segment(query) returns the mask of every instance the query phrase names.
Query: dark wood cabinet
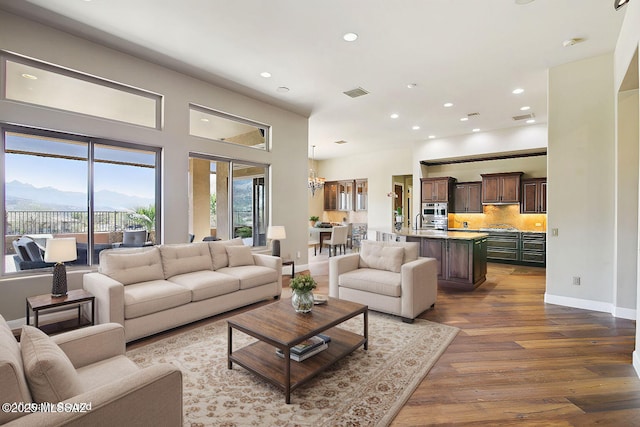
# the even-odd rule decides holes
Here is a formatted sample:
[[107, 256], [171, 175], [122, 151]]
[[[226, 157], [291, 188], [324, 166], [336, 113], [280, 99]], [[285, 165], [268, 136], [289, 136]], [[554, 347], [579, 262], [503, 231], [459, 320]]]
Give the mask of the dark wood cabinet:
[[546, 266], [546, 233], [527, 233], [523, 232], [521, 238], [521, 248], [520, 259], [523, 264]]
[[516, 262], [519, 261], [520, 241], [520, 232], [489, 232], [487, 243], [487, 257], [489, 260], [500, 261], [512, 261]]
[[534, 179], [522, 180], [522, 190], [521, 213], [546, 213], [547, 186], [547, 182], [546, 178], [538, 178]]
[[324, 210], [327, 211], [333, 210], [337, 210], [338, 204], [338, 181], [326, 181], [324, 187]]
[[506, 173], [482, 174], [482, 203], [493, 204], [520, 203], [520, 182], [523, 172], [510, 172]]
[[445, 278], [446, 268], [446, 240], [426, 239], [421, 239], [421, 250], [422, 256], [426, 257], [435, 258], [438, 260], [438, 280]]
[[453, 184], [456, 179], [449, 177], [440, 177], [436, 178], [421, 178], [421, 201], [426, 203], [433, 202], [449, 202], [453, 191]]
[[482, 183], [478, 181], [479, 182], [468, 182], [456, 183], [454, 187], [453, 208], [452, 213], [483, 213], [481, 195], [482, 187]]

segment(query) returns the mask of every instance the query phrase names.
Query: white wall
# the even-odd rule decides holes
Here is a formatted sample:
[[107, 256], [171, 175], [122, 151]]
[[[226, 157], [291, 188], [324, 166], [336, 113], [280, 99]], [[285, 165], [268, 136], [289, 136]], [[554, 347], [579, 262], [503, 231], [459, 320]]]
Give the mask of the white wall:
[[[632, 59], [634, 55], [638, 54], [640, 42], [640, 3], [636, 2], [629, 2], [625, 7], [626, 9], [625, 16], [614, 54], [614, 92], [618, 91], [627, 74]], [[633, 357], [633, 364], [636, 371], [640, 376], [640, 330], [637, 326], [637, 316], [636, 319], [636, 345]], [[636, 307], [640, 307], [640, 282], [636, 283]], [[640, 71], [636, 61], [635, 68], [636, 77]], [[638, 125], [640, 118], [636, 116], [636, 125]], [[640, 145], [640, 139], [636, 142]], [[635, 239], [639, 238], [636, 234]], [[618, 124], [621, 119], [618, 118]], [[636, 316], [638, 311], [636, 308]]]
[[318, 163], [320, 176], [330, 180], [365, 178], [368, 180], [368, 228], [373, 229], [391, 229], [390, 219], [393, 208], [393, 199], [386, 195], [393, 190], [393, 175], [411, 175], [413, 162], [411, 150], [407, 148], [373, 152], [362, 155], [325, 160]]
[[[613, 54], [608, 54], [559, 66], [549, 70], [549, 89], [548, 206], [548, 230], [552, 230], [547, 240], [547, 290], [544, 301], [611, 312], [613, 300], [614, 182], [614, 130]], [[573, 276], [580, 276], [581, 286], [572, 285]], [[558, 229], [558, 236], [553, 236], [553, 229]]]
[[[10, 51], [164, 95], [164, 127], [159, 131], [85, 116], [0, 100], [0, 120], [13, 123], [162, 147], [163, 187], [163, 243], [187, 242], [188, 230], [188, 155], [190, 151], [214, 154], [244, 160], [271, 164], [271, 179], [272, 187], [270, 206], [272, 223], [286, 226], [287, 238], [282, 244], [283, 254], [301, 252], [302, 257], [298, 262], [307, 263], [308, 222], [306, 202], [308, 119], [295, 114], [212, 85], [207, 83], [13, 15], [0, 11], [0, 49]], [[272, 126], [272, 152], [266, 152], [189, 136], [188, 103], [194, 103], [210, 107]], [[51, 275], [14, 278], [8, 277], [0, 279], [0, 313], [7, 319], [18, 319], [24, 316], [25, 296], [50, 292]], [[69, 274], [70, 288], [81, 287], [81, 272], [76, 271]], [[303, 206], [301, 212], [295, 206]]]

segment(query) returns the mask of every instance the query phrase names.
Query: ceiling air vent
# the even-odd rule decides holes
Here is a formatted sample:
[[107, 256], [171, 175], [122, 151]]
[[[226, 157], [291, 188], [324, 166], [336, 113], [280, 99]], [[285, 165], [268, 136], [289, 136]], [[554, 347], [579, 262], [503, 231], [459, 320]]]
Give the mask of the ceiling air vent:
[[471, 113], [468, 113], [467, 115], [469, 118], [477, 116], [481, 115], [480, 114], [479, 112], [475, 112]]
[[360, 87], [344, 92], [342, 92], [346, 95], [353, 98], [359, 97], [368, 94], [369, 92], [364, 89]]
[[339, 140], [334, 142], [337, 144], [345, 144], [348, 142], [344, 140]]
[[527, 120], [532, 119], [536, 116], [535, 115], [534, 113], [528, 113], [530, 114], [526, 114], [512, 117], [514, 121]]

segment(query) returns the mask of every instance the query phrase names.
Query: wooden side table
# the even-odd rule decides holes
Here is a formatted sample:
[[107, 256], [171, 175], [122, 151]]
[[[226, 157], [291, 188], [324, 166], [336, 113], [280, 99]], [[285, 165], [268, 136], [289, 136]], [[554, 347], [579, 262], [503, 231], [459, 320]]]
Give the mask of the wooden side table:
[[293, 260], [283, 260], [282, 263], [283, 266], [291, 265], [292, 268], [291, 273], [291, 278], [294, 278], [295, 272], [295, 265]]
[[[50, 294], [39, 295], [26, 298], [26, 324], [30, 325], [30, 311], [33, 311], [34, 317], [34, 326], [48, 333], [60, 332], [66, 330], [74, 329], [95, 324], [95, 296], [83, 289], [69, 290], [66, 296], [58, 297], [54, 297]], [[39, 317], [40, 311], [49, 312], [54, 312], [77, 308], [77, 320], [58, 322], [51, 324], [39, 326]], [[82, 306], [87, 303], [91, 303], [91, 320], [83, 319], [81, 310]]]

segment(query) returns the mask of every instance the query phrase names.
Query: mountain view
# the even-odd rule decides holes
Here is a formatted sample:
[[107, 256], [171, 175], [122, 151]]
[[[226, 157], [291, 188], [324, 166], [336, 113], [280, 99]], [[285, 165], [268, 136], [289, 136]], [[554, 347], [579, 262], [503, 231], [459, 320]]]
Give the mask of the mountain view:
[[[50, 187], [39, 188], [29, 184], [14, 180], [5, 184], [6, 211], [33, 210], [64, 210], [68, 211], [81, 210], [86, 210], [87, 202], [87, 194], [81, 192], [63, 191]], [[127, 195], [118, 192], [102, 190], [95, 192], [95, 202], [94, 211], [113, 211], [134, 210], [138, 207], [145, 207], [155, 203], [152, 198], [139, 197]]]

